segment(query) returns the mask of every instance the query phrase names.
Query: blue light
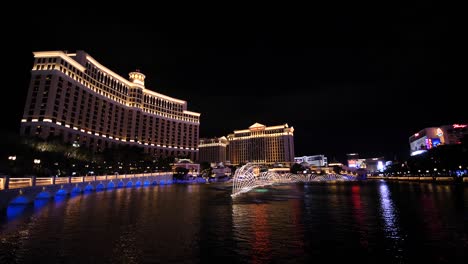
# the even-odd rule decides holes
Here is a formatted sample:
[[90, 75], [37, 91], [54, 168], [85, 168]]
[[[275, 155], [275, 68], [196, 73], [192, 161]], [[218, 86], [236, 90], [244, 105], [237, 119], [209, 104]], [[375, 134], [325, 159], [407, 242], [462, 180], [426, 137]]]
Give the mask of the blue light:
[[135, 187], [140, 187], [141, 185], [141, 181], [137, 181], [135, 185]]
[[36, 199], [48, 199], [53, 196], [48, 192], [43, 191], [45, 192], [40, 192], [36, 197]]
[[72, 193], [81, 193], [81, 189], [78, 187], [76, 187], [72, 189]]
[[115, 186], [115, 185], [112, 181], [108, 183], [107, 188], [110, 189], [114, 188]]
[[62, 195], [58, 195], [60, 196], [55, 196], [55, 199], [54, 199], [56, 203], [55, 205], [58, 206], [64, 202], [66, 198], [66, 196]]
[[147, 179], [144, 183], [144, 186], [149, 186], [150, 184], [150, 183]]
[[57, 191], [56, 196], [66, 196], [68, 193], [65, 189], [61, 189]]
[[22, 212], [26, 209], [27, 205], [11, 205], [7, 207], [7, 218], [8, 220], [12, 220], [17, 217], [21, 215]]
[[29, 199], [26, 197], [22, 195], [20, 196], [19, 196], [14, 199], [10, 202], [11, 205], [26, 204], [30, 203], [29, 202]]
[[104, 185], [101, 183], [96, 186], [96, 191], [103, 190], [104, 189]]
[[126, 185], [126, 187], [132, 187], [133, 184], [132, 181], [128, 181]]
[[88, 192], [93, 191], [94, 188], [93, 187], [91, 184], [88, 184], [85, 188], [85, 192]]
[[117, 187], [120, 188], [124, 187], [124, 182], [123, 181], [119, 181]]
[[38, 210], [45, 206], [49, 201], [45, 199], [37, 199], [39, 200], [35, 200], [34, 203], [34, 209], [37, 210]]

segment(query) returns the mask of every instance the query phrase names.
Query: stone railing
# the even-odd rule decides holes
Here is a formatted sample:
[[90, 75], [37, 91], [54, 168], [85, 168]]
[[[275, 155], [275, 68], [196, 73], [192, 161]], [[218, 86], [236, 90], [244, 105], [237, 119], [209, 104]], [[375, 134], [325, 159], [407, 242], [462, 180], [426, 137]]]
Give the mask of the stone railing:
[[152, 176], [166, 175], [170, 172], [160, 172], [156, 173], [147, 173], [133, 174], [113, 175], [91, 176], [80, 176], [76, 177], [72, 176], [66, 177], [37, 177], [35, 176], [19, 178], [12, 178], [8, 176], [0, 178], [0, 190], [14, 189], [18, 189], [22, 188], [40, 186], [46, 186], [60, 184], [77, 183], [98, 181], [116, 179], [127, 179], [132, 178]]

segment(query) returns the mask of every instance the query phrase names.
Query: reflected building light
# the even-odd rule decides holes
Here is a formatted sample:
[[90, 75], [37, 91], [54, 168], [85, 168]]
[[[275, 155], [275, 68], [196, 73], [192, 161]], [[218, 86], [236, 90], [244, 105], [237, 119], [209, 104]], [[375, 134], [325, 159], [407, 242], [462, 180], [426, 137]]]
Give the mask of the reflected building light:
[[390, 238], [396, 241], [400, 239], [400, 232], [397, 226], [396, 222], [396, 218], [397, 218], [395, 209], [392, 201], [390, 195], [390, 191], [386, 183], [382, 183], [379, 189], [381, 209], [381, 215], [384, 221], [385, 226], [385, 230], [389, 238]]

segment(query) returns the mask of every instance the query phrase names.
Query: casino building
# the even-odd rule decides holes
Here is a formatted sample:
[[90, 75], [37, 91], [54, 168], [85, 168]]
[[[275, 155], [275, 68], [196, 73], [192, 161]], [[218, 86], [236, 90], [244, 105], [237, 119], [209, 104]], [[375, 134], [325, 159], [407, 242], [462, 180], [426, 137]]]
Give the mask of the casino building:
[[198, 149], [200, 114], [187, 110], [187, 101], [173, 98], [150, 90], [145, 87], [145, 75], [137, 71], [129, 73], [128, 80], [115, 73], [98, 62], [84, 51], [79, 50], [75, 53], [66, 53], [62, 51], [42, 51], [33, 53], [35, 58], [20, 131], [22, 135], [37, 136], [43, 138], [54, 136], [61, 138], [64, 142], [76, 144], [98, 151], [117, 145], [134, 145], [144, 148], [145, 152], [158, 156], [185, 156], [196, 160]]
[[226, 162], [226, 153], [227, 153], [226, 149], [228, 145], [228, 141], [227, 138], [223, 136], [224, 137], [205, 138], [201, 138], [198, 145], [199, 151], [199, 156], [198, 161], [201, 162], [218, 163], [222, 162], [222, 163]]
[[438, 127], [431, 127], [425, 128], [421, 130], [409, 137], [410, 150], [411, 156], [418, 155], [425, 152], [430, 149], [438, 146], [439, 145], [443, 145], [460, 144], [463, 137], [468, 134], [468, 124], [453, 124], [451, 125], [445, 125]]
[[276, 163], [281, 163], [290, 164], [294, 162], [294, 128], [290, 127], [286, 124], [268, 127], [262, 124], [256, 123], [247, 129], [239, 130], [235, 130], [234, 133], [228, 135], [227, 138], [229, 143], [228, 148], [228, 153], [227, 157], [231, 163], [236, 165], [249, 162], [264, 165], [273, 165]]

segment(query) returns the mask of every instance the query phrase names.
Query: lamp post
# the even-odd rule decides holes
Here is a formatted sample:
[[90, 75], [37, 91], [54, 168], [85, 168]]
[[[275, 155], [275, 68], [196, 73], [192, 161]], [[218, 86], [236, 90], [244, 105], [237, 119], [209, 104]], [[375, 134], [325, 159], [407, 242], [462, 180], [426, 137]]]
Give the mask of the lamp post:
[[15, 166], [16, 156], [14, 155], [10, 156], [9, 155], [8, 159], [10, 162], [10, 174], [14, 174], [15, 168]]
[[36, 175], [35, 175], [36, 177], [39, 171], [41, 160], [39, 159], [34, 159], [33, 162], [34, 163], [33, 168]]

